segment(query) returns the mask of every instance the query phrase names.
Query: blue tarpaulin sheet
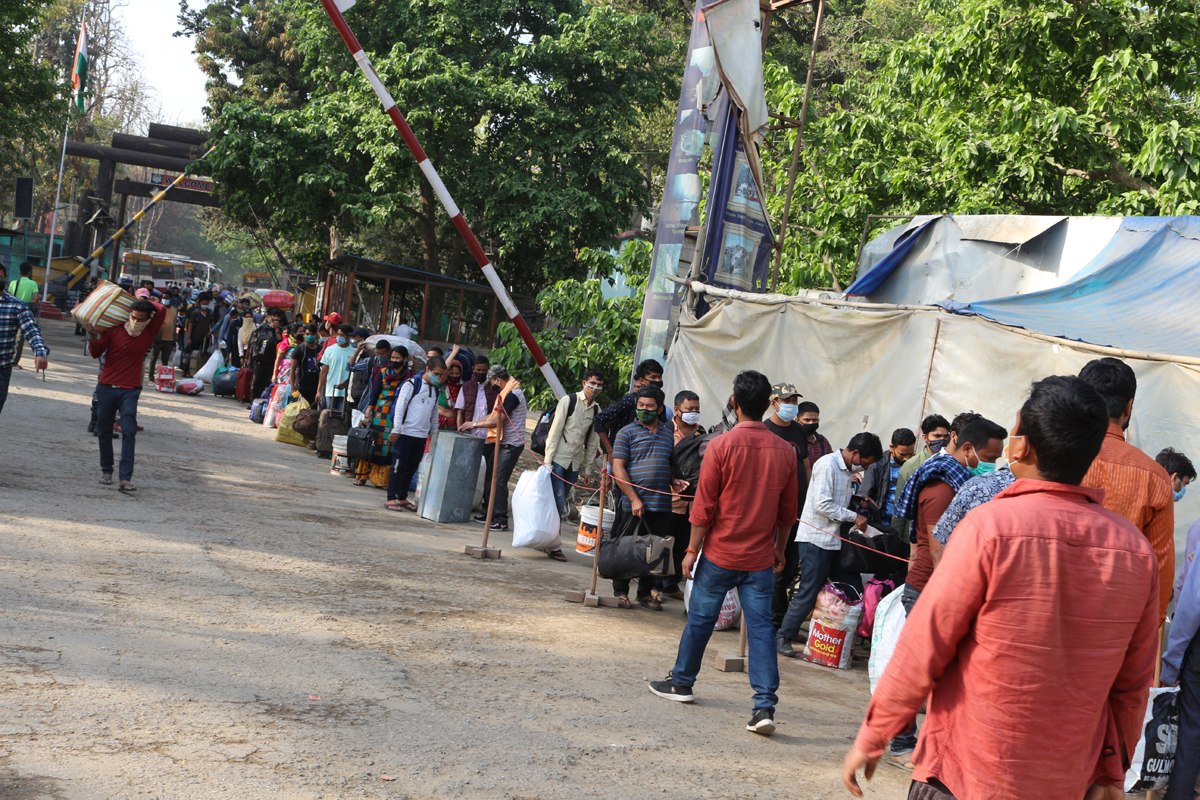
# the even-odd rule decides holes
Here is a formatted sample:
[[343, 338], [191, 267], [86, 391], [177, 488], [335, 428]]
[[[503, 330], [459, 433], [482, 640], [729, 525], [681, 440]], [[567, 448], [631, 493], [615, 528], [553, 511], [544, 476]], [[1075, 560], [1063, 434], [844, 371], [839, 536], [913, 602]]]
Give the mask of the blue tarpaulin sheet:
[[1127, 217], [1108, 245], [1069, 282], [1054, 288], [1026, 294], [966, 303], [947, 302], [939, 304], [955, 313], [976, 314], [996, 322], [1059, 337], [1125, 349], [1179, 356], [1200, 357], [1200, 323], [1200, 216], [1175, 217]]
[[867, 296], [881, 285], [904, 260], [918, 240], [922, 232], [940, 218], [935, 217], [902, 234], [896, 241], [892, 250], [869, 270], [852, 283], [845, 291], [846, 296]]

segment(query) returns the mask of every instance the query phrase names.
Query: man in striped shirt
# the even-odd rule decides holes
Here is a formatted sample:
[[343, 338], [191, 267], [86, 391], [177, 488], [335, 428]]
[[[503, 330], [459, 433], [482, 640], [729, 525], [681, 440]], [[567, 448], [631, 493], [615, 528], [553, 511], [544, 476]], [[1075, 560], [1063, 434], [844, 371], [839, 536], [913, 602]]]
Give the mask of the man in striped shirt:
[[[662, 390], [652, 385], [646, 385], [636, 391], [635, 421], [620, 430], [613, 445], [613, 476], [623, 496], [620, 500], [613, 531], [619, 533], [641, 518], [652, 533], [659, 536], [670, 536], [674, 525], [671, 496], [673, 479], [671, 460], [675, 442], [672, 427], [659, 417], [665, 401]], [[655, 611], [662, 611], [661, 599], [652, 592], [655, 581], [654, 576], [638, 576], [637, 600], [640, 604]], [[613, 590], [621, 608], [632, 608], [628, 595], [630, 579], [613, 579]]]
[[1105, 489], [1102, 506], [1117, 513], [1135, 525], [1147, 538], [1158, 559], [1159, 569], [1159, 624], [1163, 622], [1171, 599], [1175, 561], [1173, 494], [1169, 475], [1153, 459], [1125, 440], [1125, 432], [1130, 422], [1137, 381], [1132, 368], [1116, 358], [1107, 357], [1090, 361], [1081, 371], [1079, 377], [1097, 391], [1106, 404], [1110, 418], [1107, 433], [1099, 453], [1082, 481], [1084, 487]]

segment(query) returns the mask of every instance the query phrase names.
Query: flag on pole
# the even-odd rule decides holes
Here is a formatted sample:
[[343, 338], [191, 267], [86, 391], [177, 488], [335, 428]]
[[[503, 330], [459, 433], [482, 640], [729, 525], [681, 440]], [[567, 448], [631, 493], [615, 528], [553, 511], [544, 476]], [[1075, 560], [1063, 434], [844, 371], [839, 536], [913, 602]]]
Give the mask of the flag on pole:
[[72, 75], [72, 83], [74, 94], [74, 101], [76, 106], [81, 113], [85, 112], [84, 94], [87, 82], [88, 64], [87, 37], [86, 22], [82, 22], [78, 39]]

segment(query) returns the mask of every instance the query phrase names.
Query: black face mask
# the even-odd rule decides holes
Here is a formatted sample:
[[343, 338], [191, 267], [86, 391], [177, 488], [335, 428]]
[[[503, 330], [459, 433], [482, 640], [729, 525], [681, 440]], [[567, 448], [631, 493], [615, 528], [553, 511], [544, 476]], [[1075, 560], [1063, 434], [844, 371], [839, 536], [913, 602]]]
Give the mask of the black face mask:
[[929, 448], [931, 452], [935, 454], [941, 452], [948, 444], [948, 439], [940, 439], [938, 440], [934, 440], [929, 443]]
[[807, 436], [815, 435], [819, 427], [819, 423], [800, 424], [802, 432]]
[[479, 383], [483, 384], [486, 380], [486, 372], [472, 372], [473, 379]]
[[661, 390], [664, 386], [664, 382], [660, 380], [656, 381], [647, 381], [646, 385], [654, 387]]

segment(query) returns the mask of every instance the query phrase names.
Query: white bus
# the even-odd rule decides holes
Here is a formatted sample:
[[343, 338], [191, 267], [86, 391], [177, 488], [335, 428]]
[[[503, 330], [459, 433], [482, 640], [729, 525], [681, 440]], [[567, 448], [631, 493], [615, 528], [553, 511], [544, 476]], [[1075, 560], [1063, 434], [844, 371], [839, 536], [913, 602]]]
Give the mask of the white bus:
[[137, 285], [144, 280], [153, 280], [156, 289], [163, 289], [173, 285], [185, 286], [189, 283], [196, 287], [205, 288], [209, 285], [221, 282], [222, 271], [210, 262], [198, 261], [182, 255], [148, 251], [126, 251], [122, 257], [121, 277], [131, 277]]

